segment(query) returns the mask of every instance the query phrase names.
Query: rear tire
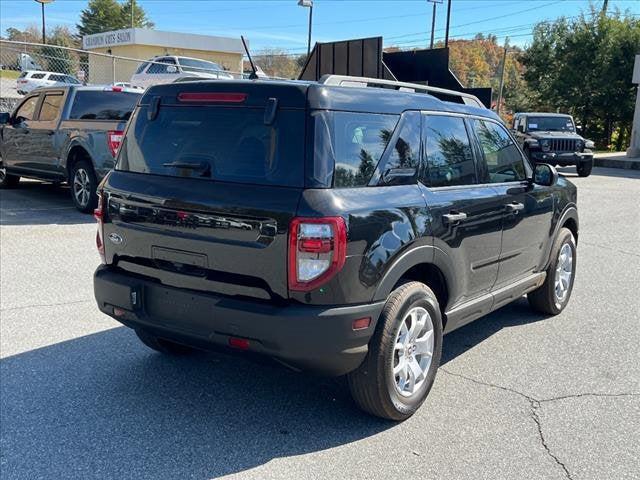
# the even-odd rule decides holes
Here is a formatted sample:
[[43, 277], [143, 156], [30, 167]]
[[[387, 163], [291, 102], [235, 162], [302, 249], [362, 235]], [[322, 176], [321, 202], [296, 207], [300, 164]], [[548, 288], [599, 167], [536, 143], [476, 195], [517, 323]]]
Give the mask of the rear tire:
[[593, 160], [590, 160], [592, 161], [578, 163], [576, 167], [577, 168], [577, 172], [579, 177], [587, 177], [591, 174], [593, 166]]
[[135, 332], [139, 339], [148, 347], [154, 350], [167, 355], [183, 355], [191, 353], [193, 349], [187, 346], [180, 344], [158, 337], [146, 330], [142, 329], [136, 329]]
[[[576, 245], [572, 232], [568, 229], [563, 227], [559, 231], [551, 251], [551, 261], [546, 271], [547, 275], [544, 284], [534, 291], [530, 292], [527, 296], [530, 305], [533, 309], [545, 314], [556, 315], [562, 312], [568, 303], [571, 295], [575, 279], [576, 263]], [[566, 262], [570, 261], [570, 265]]]
[[420, 282], [410, 282], [402, 285], [392, 292], [388, 298], [378, 322], [376, 330], [369, 344], [369, 351], [363, 363], [347, 377], [350, 390], [357, 405], [366, 412], [382, 418], [397, 421], [402, 421], [412, 416], [425, 400], [433, 384], [440, 361], [442, 344], [442, 322], [440, 310], [436, 297], [432, 290]]
[[20, 176], [13, 175], [7, 173], [6, 168], [0, 166], [0, 188], [6, 189], [9, 188], [15, 188], [19, 184], [20, 180]]
[[79, 160], [73, 164], [70, 170], [69, 181], [71, 196], [74, 204], [78, 210], [84, 213], [90, 213], [96, 208], [98, 200], [97, 193], [97, 189], [98, 181], [92, 166], [90, 163], [84, 160]]

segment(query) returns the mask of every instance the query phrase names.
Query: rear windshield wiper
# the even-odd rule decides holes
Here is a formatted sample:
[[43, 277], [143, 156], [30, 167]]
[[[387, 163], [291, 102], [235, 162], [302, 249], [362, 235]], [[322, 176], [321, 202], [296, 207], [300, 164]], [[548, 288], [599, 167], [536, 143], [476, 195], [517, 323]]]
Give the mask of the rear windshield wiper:
[[183, 162], [177, 161], [175, 162], [162, 163], [163, 167], [175, 168], [182, 169], [187, 169], [199, 171], [202, 171], [202, 176], [210, 176], [210, 164], [206, 162], [193, 163], [189, 162]]

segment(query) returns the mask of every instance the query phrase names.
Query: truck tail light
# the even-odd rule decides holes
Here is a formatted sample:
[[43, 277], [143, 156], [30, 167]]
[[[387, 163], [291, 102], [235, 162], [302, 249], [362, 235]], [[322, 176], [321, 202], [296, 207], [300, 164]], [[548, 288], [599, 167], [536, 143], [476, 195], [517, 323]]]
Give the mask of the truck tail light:
[[112, 131], [107, 131], [107, 141], [109, 150], [112, 156], [116, 158], [119, 149], [121, 145], [123, 140], [124, 132], [122, 131]]
[[288, 279], [289, 289], [296, 291], [310, 291], [325, 283], [343, 268], [346, 258], [346, 227], [343, 217], [324, 217], [322, 218], [294, 218], [291, 222], [289, 232]]
[[104, 199], [103, 201], [104, 196], [102, 192], [98, 191], [98, 204], [94, 212], [94, 217], [98, 224], [96, 235], [96, 246], [101, 258], [101, 262], [105, 265], [106, 261], [104, 243]]

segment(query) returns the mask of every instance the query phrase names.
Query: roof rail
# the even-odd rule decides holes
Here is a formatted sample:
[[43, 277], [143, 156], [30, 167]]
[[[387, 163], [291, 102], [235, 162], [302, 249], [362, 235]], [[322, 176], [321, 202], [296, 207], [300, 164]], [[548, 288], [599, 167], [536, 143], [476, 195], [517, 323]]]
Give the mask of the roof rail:
[[476, 96], [467, 93], [419, 84], [391, 80], [372, 78], [329, 74], [321, 77], [318, 83], [325, 85], [355, 87], [391, 87], [396, 90], [402, 91], [432, 93], [459, 98], [464, 104], [477, 107], [486, 108]]

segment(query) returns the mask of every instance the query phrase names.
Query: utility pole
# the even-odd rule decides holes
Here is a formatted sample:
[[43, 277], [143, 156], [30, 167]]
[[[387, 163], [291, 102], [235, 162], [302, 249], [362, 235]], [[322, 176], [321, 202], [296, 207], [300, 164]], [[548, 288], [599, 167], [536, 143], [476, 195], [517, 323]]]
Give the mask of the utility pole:
[[447, 9], [446, 27], [445, 32], [445, 48], [449, 47], [448, 46], [449, 36], [450, 23], [451, 11], [451, 6], [452, 0], [448, 0]]
[[436, 17], [437, 9], [437, 4], [443, 2], [443, 0], [426, 0], [429, 2], [433, 3], [432, 20], [431, 31], [430, 48], [432, 49], [434, 48], [435, 30]]
[[496, 112], [499, 116], [500, 110], [502, 100], [504, 83], [504, 75], [507, 56], [508, 48], [508, 43], [509, 39], [508, 36], [505, 40], [505, 44], [501, 68], [500, 78], [499, 89], [496, 108]]
[[606, 15], [608, 7], [608, 0], [604, 0], [601, 12], [602, 15]]
[[42, 20], [42, 44], [46, 44], [46, 40], [45, 21], [45, 4], [54, 2], [52, 1], [54, 0], [35, 0], [36, 2], [41, 4]]
[[134, 4], [135, 0], [131, 0], [131, 27], [133, 30], [134, 26]]

